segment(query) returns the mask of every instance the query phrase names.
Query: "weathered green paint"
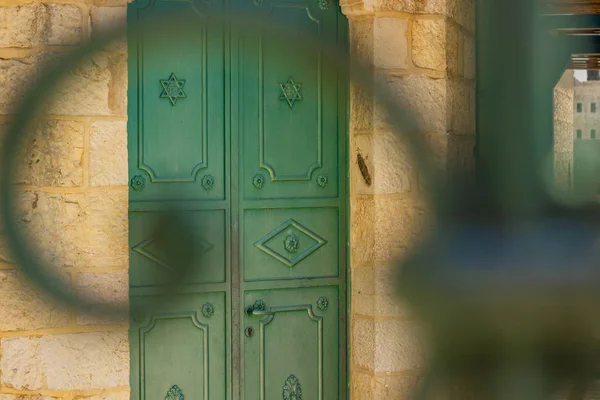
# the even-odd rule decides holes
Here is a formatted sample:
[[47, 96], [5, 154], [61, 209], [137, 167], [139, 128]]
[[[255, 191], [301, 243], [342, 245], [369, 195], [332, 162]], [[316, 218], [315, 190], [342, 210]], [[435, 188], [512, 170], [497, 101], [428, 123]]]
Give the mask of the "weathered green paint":
[[[183, 7], [187, 16], [167, 33], [160, 28], [129, 36], [129, 140], [130, 212], [131, 386], [133, 399], [179, 400], [188, 399], [334, 399], [347, 397], [346, 252], [347, 243], [346, 182], [346, 142], [347, 82], [322, 60], [318, 51], [299, 53], [293, 43], [281, 43], [271, 35], [210, 27], [202, 15], [202, 7], [238, 7], [270, 14], [325, 40], [346, 44], [347, 23], [337, 8], [325, 1], [300, 2], [242, 1], [238, 3], [139, 0], [128, 7], [131, 22]], [[144, 299], [155, 296], [172, 268], [148, 235], [155, 212], [171, 202], [186, 210], [186, 218], [198, 232], [193, 237], [200, 264], [174, 301], [149, 312], [140, 307]], [[264, 305], [259, 316], [245, 311], [260, 299]]]

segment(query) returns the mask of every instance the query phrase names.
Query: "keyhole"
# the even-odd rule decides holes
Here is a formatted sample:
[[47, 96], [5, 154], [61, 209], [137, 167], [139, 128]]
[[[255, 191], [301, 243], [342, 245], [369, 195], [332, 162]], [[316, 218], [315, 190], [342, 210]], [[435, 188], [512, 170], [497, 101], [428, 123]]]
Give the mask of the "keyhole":
[[247, 327], [245, 330], [245, 335], [248, 337], [252, 337], [254, 333], [254, 329], [251, 327]]

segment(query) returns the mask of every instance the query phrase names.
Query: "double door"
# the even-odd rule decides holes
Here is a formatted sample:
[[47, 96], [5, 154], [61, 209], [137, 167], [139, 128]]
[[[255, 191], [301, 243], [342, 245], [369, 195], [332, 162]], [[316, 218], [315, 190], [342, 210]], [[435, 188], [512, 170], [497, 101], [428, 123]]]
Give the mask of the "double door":
[[[180, 11], [178, 23], [132, 31], [129, 37], [129, 110], [128, 143], [129, 154], [130, 300], [131, 308], [130, 337], [132, 398], [141, 400], [260, 399], [343, 399], [347, 395], [346, 362], [346, 102], [347, 84], [336, 70], [325, 63], [320, 49], [298, 51], [296, 44], [275, 39], [273, 33], [212, 23], [205, 13], [212, 8], [222, 11], [247, 7], [272, 18], [287, 21], [312, 37], [344, 44], [348, 29], [336, 5], [321, 1], [241, 1], [232, 5], [219, 0], [207, 2], [139, 0], [129, 6], [129, 21], [142, 21]], [[177, 266], [161, 250], [152, 228], [161, 209], [175, 207], [189, 226], [185, 234], [194, 249], [194, 264], [185, 281], [165, 302], [147, 303], [157, 297]]]

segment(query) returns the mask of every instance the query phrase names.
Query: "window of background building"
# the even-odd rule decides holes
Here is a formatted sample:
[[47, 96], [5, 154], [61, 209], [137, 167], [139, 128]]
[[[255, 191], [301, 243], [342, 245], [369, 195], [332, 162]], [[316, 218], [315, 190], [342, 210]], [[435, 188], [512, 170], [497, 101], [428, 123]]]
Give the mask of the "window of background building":
[[582, 131], [581, 129], [577, 129], [576, 133], [577, 135], [577, 139], [581, 139], [582, 137]]
[[593, 129], [591, 131], [591, 138], [594, 139], [596, 138], [596, 131], [597, 130]]
[[591, 103], [591, 111], [592, 113], [596, 113], [596, 103]]
[[582, 112], [582, 103], [577, 103], [577, 112], [580, 113]]

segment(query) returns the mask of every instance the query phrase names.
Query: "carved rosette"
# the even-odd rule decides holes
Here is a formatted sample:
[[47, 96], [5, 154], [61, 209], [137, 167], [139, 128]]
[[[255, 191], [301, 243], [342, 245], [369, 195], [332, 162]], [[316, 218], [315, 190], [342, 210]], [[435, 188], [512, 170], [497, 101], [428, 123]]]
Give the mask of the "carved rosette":
[[136, 175], [131, 179], [131, 183], [130, 184], [134, 191], [142, 191], [145, 186], [145, 180], [142, 176], [138, 175]]
[[284, 247], [286, 251], [290, 253], [296, 253], [299, 247], [299, 239], [296, 235], [292, 234], [285, 237], [284, 242]]
[[134, 310], [132, 314], [132, 317], [134, 321], [139, 323], [143, 322], [146, 318], [147, 316], [147, 312], [143, 309], [139, 308], [135, 310]]
[[184, 400], [184, 396], [182, 391], [177, 385], [173, 385], [167, 392], [166, 397], [165, 395], [165, 400]]
[[263, 4], [263, 0], [254, 0], [254, 5], [258, 7], [262, 6]]
[[263, 174], [256, 174], [253, 178], [253, 185], [258, 189], [260, 189], [264, 187], [265, 182], [265, 178]]
[[207, 302], [202, 307], [201, 311], [204, 316], [204, 317], [209, 318], [214, 314], [214, 307], [211, 303]]
[[202, 182], [202, 186], [208, 191], [211, 190], [214, 186], [215, 181], [213, 177], [210, 175], [205, 175], [202, 179], [201, 184]]
[[284, 385], [282, 389], [282, 398], [285, 400], [302, 400], [302, 392], [301, 385], [297, 377], [292, 374], [286, 380]]
[[266, 306], [263, 300], [256, 300], [252, 306], [253, 310], [262, 311], [264, 311]]
[[328, 307], [328, 299], [325, 297], [319, 297], [317, 301], [317, 306], [321, 311], [325, 311]]
[[329, 1], [330, 0], [318, 0], [318, 5], [320, 9], [324, 11], [328, 10], [330, 6]]
[[319, 174], [317, 177], [316, 181], [317, 183], [320, 187], [324, 187], [327, 186], [328, 182], [328, 176], [325, 174]]

